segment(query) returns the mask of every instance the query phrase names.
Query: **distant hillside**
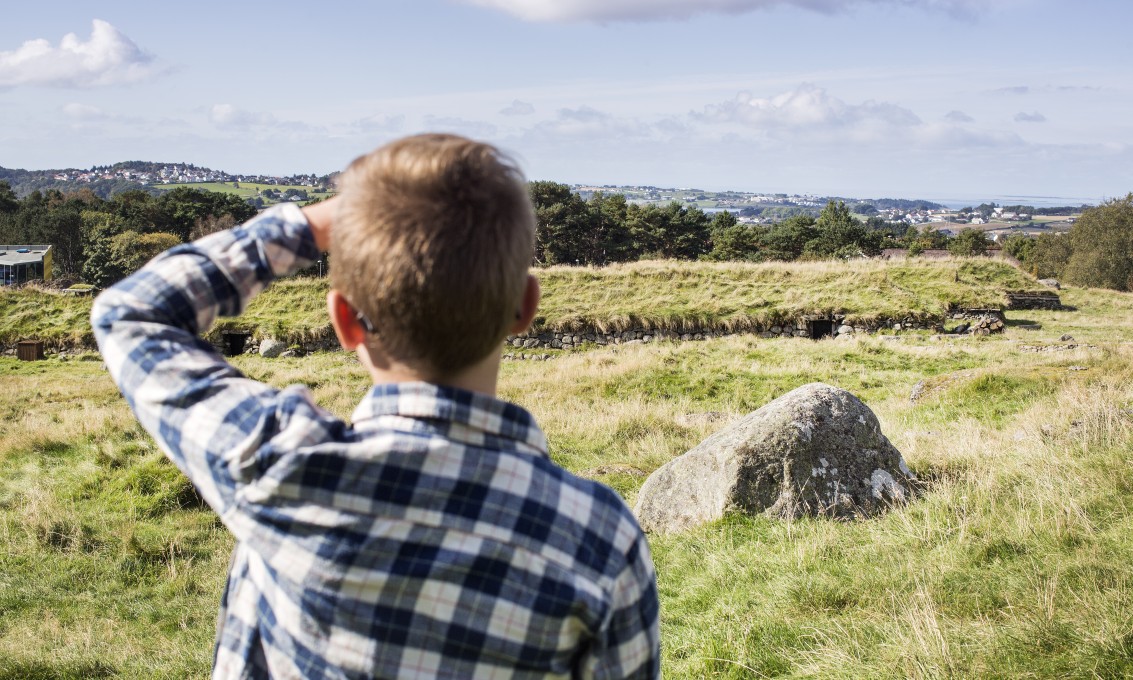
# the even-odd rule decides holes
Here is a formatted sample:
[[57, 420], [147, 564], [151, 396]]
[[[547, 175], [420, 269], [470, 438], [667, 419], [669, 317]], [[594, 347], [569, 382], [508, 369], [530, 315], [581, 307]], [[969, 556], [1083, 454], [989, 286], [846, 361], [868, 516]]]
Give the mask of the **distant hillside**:
[[[877, 319], [937, 318], [956, 307], [999, 307], [1004, 301], [1004, 290], [1034, 287], [1034, 282], [1016, 268], [997, 260], [977, 258], [952, 260], [904, 260], [899, 263], [873, 260], [751, 264], [653, 261], [601, 267], [554, 267], [537, 270], [544, 291], [537, 326], [540, 330], [573, 330], [590, 327], [616, 331], [636, 327], [670, 330], [694, 328], [728, 331], [747, 330], [812, 314], [845, 314], [848, 321], [868, 323]], [[298, 278], [279, 281], [256, 299], [241, 317], [221, 320], [210, 335], [216, 339], [224, 329], [249, 331], [258, 337], [271, 336], [293, 343], [333, 337], [325, 312], [326, 279]], [[54, 345], [90, 344], [92, 339], [87, 318], [91, 301], [27, 288], [20, 290], [0, 290], [0, 346], [10, 346], [20, 339], [36, 337]]]
[[104, 199], [128, 190], [142, 190], [155, 194], [162, 185], [231, 182], [265, 185], [278, 185], [323, 188], [328, 187], [333, 175], [300, 174], [287, 176], [235, 174], [185, 163], [175, 163], [140, 161], [127, 161], [108, 166], [94, 166], [89, 169], [68, 168], [64, 169], [32, 170], [0, 168], [0, 181], [7, 181], [18, 196], [23, 197], [35, 191], [57, 190], [70, 192], [87, 189]]
[[103, 198], [108, 198], [112, 195], [132, 190], [140, 190], [153, 192], [153, 190], [138, 182], [122, 179], [96, 179], [88, 181], [57, 180], [55, 175], [63, 171], [49, 170], [33, 171], [0, 167], [0, 181], [7, 181], [18, 197], [24, 197], [37, 190], [42, 192], [53, 189], [68, 193], [86, 189]]

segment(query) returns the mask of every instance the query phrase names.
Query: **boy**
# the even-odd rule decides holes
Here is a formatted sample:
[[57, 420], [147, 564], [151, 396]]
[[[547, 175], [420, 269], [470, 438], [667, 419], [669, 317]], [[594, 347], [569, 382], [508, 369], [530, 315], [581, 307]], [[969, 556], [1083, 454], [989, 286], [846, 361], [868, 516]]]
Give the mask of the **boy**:
[[[534, 217], [520, 170], [494, 147], [455, 136], [432, 134], [401, 139], [356, 160], [343, 175], [341, 196], [303, 209], [289, 204], [269, 209], [246, 224], [171, 250], [97, 298], [91, 318], [106, 365], [140, 420], [237, 538], [218, 624], [213, 677], [344, 678], [659, 677], [658, 607], [654, 573], [646, 541], [630, 512], [611, 489], [567, 473], [547, 458], [545, 438], [527, 411], [494, 398], [503, 338], [527, 328], [535, 316], [540, 287], [527, 270], [533, 253]], [[325, 248], [331, 253], [330, 321], [344, 350], [355, 352], [375, 383], [347, 423], [319, 408], [301, 385], [279, 390], [244, 378], [199, 337], [219, 315], [236, 315], [273, 280], [309, 264]]]

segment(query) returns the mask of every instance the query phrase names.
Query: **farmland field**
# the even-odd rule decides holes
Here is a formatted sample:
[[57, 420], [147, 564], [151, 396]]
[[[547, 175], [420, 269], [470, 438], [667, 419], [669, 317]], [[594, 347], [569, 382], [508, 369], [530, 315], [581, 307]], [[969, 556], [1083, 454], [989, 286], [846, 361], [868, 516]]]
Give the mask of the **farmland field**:
[[[1075, 310], [1010, 312], [1004, 336], [940, 339], [926, 333], [816, 341], [739, 335], [698, 342], [627, 345], [553, 353], [552, 361], [505, 361], [500, 394], [531, 410], [548, 434], [553, 459], [574, 472], [605, 481], [632, 504], [647, 474], [735, 418], [802, 384], [818, 380], [848, 389], [866, 402], [926, 488], [922, 498], [876, 519], [858, 522], [732, 517], [680, 535], [650, 537], [661, 593], [664, 669], [669, 678], [850, 677], [1129, 677], [1133, 665], [1133, 295], [1072, 288], [1060, 294]], [[0, 359], [5, 388], [0, 397], [0, 674], [1, 678], [207, 677], [211, 662], [213, 627], [232, 541], [210, 510], [199, 506], [189, 484], [136, 425], [93, 351], [35, 362]], [[683, 264], [680, 277], [643, 268], [547, 270], [546, 324], [590, 316], [617, 325], [619, 302], [599, 291], [635, 285], [658, 319], [675, 323], [712, 299], [731, 300], [711, 309], [714, 320], [754, 307], [757, 298], [778, 305], [821, 306], [825, 290], [846, 290], [849, 301], [893, 297], [887, 290], [851, 294], [832, 262], [822, 268], [769, 270], [765, 287], [739, 285], [756, 271]], [[346, 418], [368, 385], [352, 357], [333, 352], [288, 359], [239, 356], [233, 362], [250, 376], [278, 385], [306, 383], [323, 406]], [[925, 306], [944, 295], [923, 271], [900, 277], [897, 264], [859, 276], [893, 282]], [[1014, 271], [967, 269], [974, 296], [1017, 284]], [[911, 401], [913, 386], [924, 381], [924, 397]], [[278, 294], [302, 297], [312, 291], [281, 289]], [[37, 301], [16, 309], [49, 308]]]
[[[294, 185], [283, 185], [248, 183], [196, 182], [197, 183], [165, 184], [152, 185], [159, 190], [166, 191], [180, 187], [184, 187], [207, 191], [229, 193], [245, 199], [257, 198], [263, 190], [274, 189], [282, 193], [290, 189], [307, 191], [311, 199], [329, 197], [332, 193], [316, 191], [313, 187]], [[265, 199], [265, 206], [278, 202]]]

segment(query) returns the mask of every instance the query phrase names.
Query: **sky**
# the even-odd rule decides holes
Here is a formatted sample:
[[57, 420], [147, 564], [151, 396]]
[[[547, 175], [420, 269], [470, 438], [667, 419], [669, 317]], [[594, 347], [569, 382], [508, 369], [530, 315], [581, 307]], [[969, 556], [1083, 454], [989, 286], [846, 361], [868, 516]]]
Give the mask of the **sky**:
[[1035, 203], [1098, 201], [1133, 192], [1133, 3], [1122, 0], [421, 0], [237, 3], [200, 0], [190, 3], [56, 0], [6, 7], [0, 29], [0, 166], [13, 169], [84, 168], [127, 160], [186, 162], [234, 173], [329, 173], [384, 142], [421, 131], [451, 131], [495, 143], [517, 158], [529, 178], [584, 184], [641, 185], [824, 195], [944, 199], [1033, 198]]

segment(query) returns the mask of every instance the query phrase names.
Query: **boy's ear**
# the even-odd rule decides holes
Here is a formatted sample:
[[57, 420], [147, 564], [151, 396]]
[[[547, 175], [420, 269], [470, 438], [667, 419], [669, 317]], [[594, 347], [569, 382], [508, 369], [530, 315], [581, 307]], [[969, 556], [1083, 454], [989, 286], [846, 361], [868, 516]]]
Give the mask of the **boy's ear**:
[[526, 332], [533, 321], [538, 309], [538, 305], [541, 298], [541, 289], [537, 278], [533, 275], [529, 274], [520, 307], [517, 312], [515, 321], [509, 330], [510, 335]]
[[364, 342], [366, 333], [357, 316], [357, 312], [343, 295], [335, 289], [330, 289], [327, 295], [328, 312], [332, 326], [340, 343], [344, 350], [352, 351]]

